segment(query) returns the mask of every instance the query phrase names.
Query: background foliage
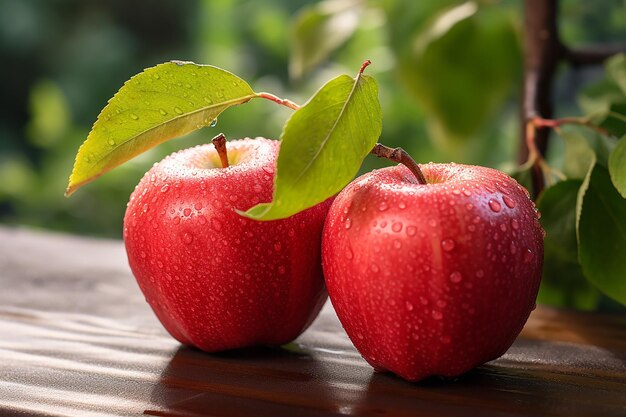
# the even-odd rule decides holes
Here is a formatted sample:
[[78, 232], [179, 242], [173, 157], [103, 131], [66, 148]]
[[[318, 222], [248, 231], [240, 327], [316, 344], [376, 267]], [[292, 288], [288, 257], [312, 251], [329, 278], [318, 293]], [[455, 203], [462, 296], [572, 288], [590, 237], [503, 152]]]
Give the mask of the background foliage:
[[[105, 103], [130, 76], [158, 63], [174, 59], [213, 64], [229, 70], [249, 81], [255, 91], [268, 90], [302, 104], [322, 83], [342, 73], [353, 74], [366, 57], [374, 61], [368, 72], [378, 79], [383, 110], [383, 144], [403, 147], [419, 161], [454, 161], [496, 167], [510, 172], [516, 167], [519, 142], [519, 100], [521, 85], [521, 1], [506, 0], [417, 2], [384, 0], [376, 1], [342, 0], [327, 2], [279, 0], [233, 0], [155, 1], [0, 0], [0, 53], [6, 63], [1, 67], [0, 102], [0, 222], [102, 236], [121, 237], [121, 223], [128, 196], [145, 171], [155, 162], [172, 151], [207, 142], [218, 130], [208, 128], [159, 146], [111, 172], [67, 200], [62, 195], [76, 152]], [[539, 203], [544, 210], [544, 223], [549, 233], [545, 252], [555, 261], [547, 264], [540, 300], [558, 305], [589, 309], [615, 309], [617, 305], [604, 296], [581, 275], [571, 209], [546, 202], [575, 200], [589, 167], [574, 166], [564, 155], [586, 147], [575, 140], [584, 134], [574, 128], [551, 142], [550, 164], [576, 174], [551, 189]], [[566, 0], [561, 1], [560, 25], [562, 37], [569, 44], [619, 41], [626, 38], [626, 13], [621, 0], [576, 1]], [[559, 75], [556, 94], [558, 114], [565, 116], [579, 115], [606, 103], [613, 90], [606, 88], [603, 68], [573, 70], [563, 67]], [[229, 138], [263, 136], [277, 138], [290, 110], [254, 101], [220, 116], [218, 126]], [[601, 190], [606, 179], [606, 161], [591, 175], [591, 193]], [[373, 157], [366, 160], [363, 172], [386, 163]], [[611, 103], [618, 109], [623, 104], [618, 99]], [[565, 146], [568, 141], [581, 146]]]

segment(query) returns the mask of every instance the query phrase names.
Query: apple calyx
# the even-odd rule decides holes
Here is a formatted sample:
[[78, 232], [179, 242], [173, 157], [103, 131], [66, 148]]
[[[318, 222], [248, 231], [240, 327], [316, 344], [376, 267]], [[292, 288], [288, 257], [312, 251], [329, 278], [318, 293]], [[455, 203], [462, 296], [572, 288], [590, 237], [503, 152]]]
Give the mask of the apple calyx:
[[223, 168], [229, 167], [229, 163], [228, 158], [226, 147], [226, 138], [224, 134], [220, 133], [211, 140], [220, 158], [221, 163]]
[[401, 147], [391, 148], [378, 142], [370, 152], [370, 153], [379, 157], [388, 159], [392, 161], [400, 163], [406, 166], [415, 176], [419, 184], [424, 185], [428, 183], [420, 167], [410, 155]]

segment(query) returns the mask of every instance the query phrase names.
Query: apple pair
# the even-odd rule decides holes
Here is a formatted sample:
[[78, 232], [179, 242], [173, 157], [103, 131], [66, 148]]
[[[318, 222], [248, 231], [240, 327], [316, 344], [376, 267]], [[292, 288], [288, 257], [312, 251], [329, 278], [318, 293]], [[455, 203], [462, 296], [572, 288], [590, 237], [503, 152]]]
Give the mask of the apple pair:
[[347, 186], [334, 200], [330, 199], [289, 218], [264, 223], [245, 218], [235, 212], [272, 199], [273, 177], [280, 143], [260, 138], [228, 142], [228, 155], [207, 144], [169, 156], [147, 173], [133, 193], [126, 212], [124, 235], [130, 266], [147, 300], [167, 330], [181, 342], [210, 352], [260, 344], [279, 345], [295, 339], [315, 318], [326, 298], [325, 283], [341, 323], [358, 350], [375, 369], [389, 370], [411, 381], [432, 375], [455, 376], [504, 353], [520, 331], [534, 305], [542, 268], [542, 233], [531, 201], [523, 188], [507, 175], [492, 169], [450, 164], [422, 164], [424, 185], [404, 165], [367, 173]]

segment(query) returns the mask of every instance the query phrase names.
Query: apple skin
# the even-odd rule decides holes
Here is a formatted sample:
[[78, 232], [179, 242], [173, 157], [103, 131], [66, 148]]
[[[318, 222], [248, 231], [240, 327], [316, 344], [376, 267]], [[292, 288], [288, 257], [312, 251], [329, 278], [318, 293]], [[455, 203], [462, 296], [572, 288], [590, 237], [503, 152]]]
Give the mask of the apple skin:
[[504, 354], [516, 338], [534, 307], [542, 270], [544, 233], [538, 221], [538, 213], [524, 188], [506, 174], [493, 169], [463, 165], [430, 163], [420, 166], [429, 184], [421, 185], [406, 167], [400, 166], [382, 169], [363, 175], [348, 186], [337, 196], [328, 214], [324, 230], [322, 248], [323, 267], [329, 296], [343, 327], [362, 356], [377, 370], [390, 371], [410, 381], [417, 381], [433, 375], [453, 377]]
[[273, 178], [280, 142], [258, 138], [227, 142], [227, 148], [231, 166], [222, 168], [213, 144], [202, 145], [170, 155], [147, 172], [130, 197], [124, 220], [124, 238], [130, 267], [146, 299], [165, 328], [180, 342], [210, 352], [260, 345], [280, 345], [295, 339], [315, 318], [327, 297], [321, 267], [321, 234], [331, 199], [286, 219], [267, 222], [256, 221], [240, 216], [234, 209], [245, 210], [259, 203], [272, 201]]

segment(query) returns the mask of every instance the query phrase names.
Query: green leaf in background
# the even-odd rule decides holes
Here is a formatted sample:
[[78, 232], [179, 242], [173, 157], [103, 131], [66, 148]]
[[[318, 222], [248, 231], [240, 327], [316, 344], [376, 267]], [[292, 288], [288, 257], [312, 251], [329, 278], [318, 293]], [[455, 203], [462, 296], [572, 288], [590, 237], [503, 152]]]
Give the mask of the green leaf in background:
[[378, 97], [378, 88], [375, 79], [366, 75], [359, 74], [355, 79], [344, 74], [328, 82], [301, 108], [294, 113], [285, 125], [281, 138], [281, 146], [278, 158], [273, 202], [254, 206], [244, 214], [258, 220], [272, 220], [288, 217], [323, 201], [339, 192], [356, 174], [365, 156], [371, 151], [380, 135], [382, 128], [382, 114]]
[[474, 1], [452, 2], [420, 2], [447, 6], [433, 12], [429, 21], [422, 21], [423, 15], [412, 15], [407, 10], [407, 6], [401, 2], [389, 2], [390, 6], [387, 11], [390, 24], [391, 45], [397, 57], [400, 74], [410, 93], [428, 115], [431, 135], [436, 142], [445, 147], [466, 141], [481, 128], [501, 106], [520, 76], [521, 58], [520, 45], [512, 12], [505, 7], [484, 5]]
[[611, 139], [587, 128], [578, 126], [572, 126], [557, 130], [559, 134], [564, 140], [565, 144], [565, 150], [563, 164], [563, 171], [567, 178], [572, 178], [583, 179], [588, 173], [591, 166], [597, 162], [603, 166], [607, 166], [609, 157], [614, 145]]
[[603, 165], [595, 164], [581, 187], [578, 204], [580, 208], [577, 227], [578, 243], [578, 258], [587, 279], [603, 292], [626, 306], [626, 239], [626, 200], [617, 192], [612, 183], [607, 169]]
[[611, 179], [615, 187], [621, 195], [622, 197], [626, 198], [626, 137], [624, 135], [610, 154], [608, 161], [609, 171]]
[[359, 25], [359, 20], [364, 4], [364, 0], [326, 0], [302, 10], [294, 20], [292, 26], [289, 71], [292, 78], [297, 79], [325, 60], [332, 52], [344, 44], [352, 35]]
[[615, 136], [620, 137], [626, 134], [626, 55], [620, 54], [609, 59], [606, 64], [606, 78], [595, 84], [587, 88], [580, 96], [578, 101], [580, 106], [590, 120], [595, 124], [605, 129], [611, 134]]
[[229, 72], [216, 67], [184, 62], [169, 62], [152, 67], [133, 77], [121, 88], [102, 111], [87, 138], [79, 150], [65, 195], [70, 195], [79, 187], [143, 152], [169, 139], [184, 135], [190, 132], [208, 125], [224, 110], [234, 105], [244, 103], [257, 96], [246, 82]]

